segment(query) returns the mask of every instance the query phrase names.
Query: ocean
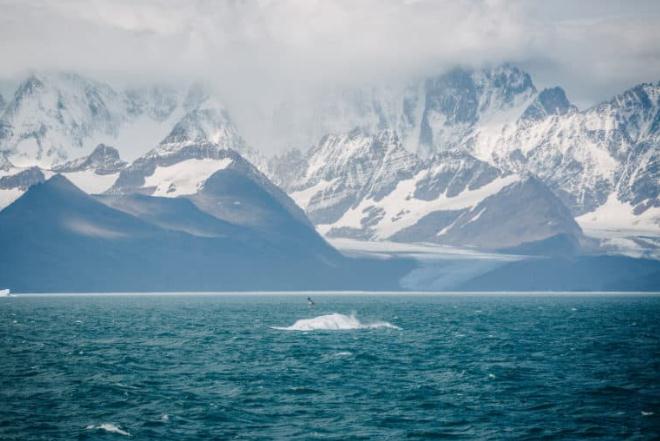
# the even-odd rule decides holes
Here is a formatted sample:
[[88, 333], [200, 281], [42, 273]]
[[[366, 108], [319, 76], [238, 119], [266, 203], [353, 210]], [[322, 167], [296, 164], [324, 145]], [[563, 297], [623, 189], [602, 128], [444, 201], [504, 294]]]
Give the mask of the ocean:
[[599, 295], [570, 294], [472, 295], [381, 295], [309, 293], [316, 305], [309, 307], [305, 295], [118, 295], [20, 296], [0, 299], [0, 439], [5, 440], [226, 440], [289, 440], [518, 439], [522, 440], [619, 439], [647, 440], [660, 439], [660, 296], [631, 294]]

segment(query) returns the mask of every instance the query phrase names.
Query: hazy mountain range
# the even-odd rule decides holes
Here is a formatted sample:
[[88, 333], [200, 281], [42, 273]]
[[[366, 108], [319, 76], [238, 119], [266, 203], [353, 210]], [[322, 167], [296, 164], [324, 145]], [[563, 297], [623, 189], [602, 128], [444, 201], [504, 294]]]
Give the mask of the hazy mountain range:
[[[238, 280], [253, 260], [255, 269], [282, 253], [280, 273], [290, 278], [266, 277], [273, 287], [323, 287], [333, 279], [340, 287], [367, 286], [373, 262], [363, 263], [365, 274], [361, 285], [344, 270], [349, 264], [322, 237], [407, 243], [430, 243], [477, 250], [531, 255], [564, 256], [618, 254], [657, 258], [660, 241], [660, 177], [659, 173], [660, 83], [641, 84], [587, 110], [578, 110], [559, 87], [537, 91], [530, 76], [512, 65], [480, 70], [457, 69], [396, 88], [375, 87], [330, 97], [312, 110], [315, 123], [302, 129], [303, 136], [323, 134], [307, 148], [267, 158], [263, 146], [250, 146], [232, 121], [230, 110], [200, 84], [178, 90], [166, 87], [118, 88], [74, 74], [33, 74], [20, 83], [13, 96], [0, 99], [0, 201], [4, 260], [15, 270], [2, 275], [21, 285], [10, 273], [24, 274], [35, 264], [63, 268], [35, 259], [33, 253], [85, 266], [78, 256], [94, 248], [94, 241], [118, 243], [135, 236], [132, 246], [118, 247], [116, 256], [137, 256], [137, 249], [158, 249], [157, 267], [169, 268], [163, 261], [178, 262], [175, 244], [189, 250], [203, 273], [198, 286], [218, 289], [217, 283], [230, 274]], [[237, 257], [235, 270], [215, 274], [200, 261], [228, 262], [231, 247], [245, 250], [244, 261]], [[54, 249], [55, 239], [76, 236], [68, 250]], [[291, 276], [304, 271], [311, 277], [292, 285]], [[228, 254], [215, 256], [211, 242]], [[227, 287], [254, 289], [237, 281]], [[151, 288], [161, 289], [155, 278], [148, 279]], [[294, 146], [302, 138], [298, 132], [291, 142]], [[391, 278], [381, 285], [392, 289]], [[23, 195], [31, 186], [49, 180]], [[269, 250], [259, 259], [257, 250]], [[407, 262], [391, 263], [403, 269]], [[55, 272], [39, 280], [51, 280]]]

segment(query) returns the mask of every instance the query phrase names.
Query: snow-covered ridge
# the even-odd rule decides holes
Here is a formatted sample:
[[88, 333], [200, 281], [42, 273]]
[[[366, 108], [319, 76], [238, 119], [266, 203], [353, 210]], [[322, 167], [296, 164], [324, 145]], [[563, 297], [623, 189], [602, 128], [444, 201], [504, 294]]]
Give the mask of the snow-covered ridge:
[[53, 171], [60, 172], [79, 172], [92, 170], [97, 174], [101, 175], [108, 174], [116, 174], [128, 164], [121, 159], [118, 151], [116, 148], [103, 144], [99, 144], [90, 155], [70, 161], [66, 163], [53, 167]]
[[521, 118], [509, 121], [495, 128], [484, 129], [479, 128], [471, 142], [471, 148], [475, 155], [507, 171], [522, 171], [536, 175], [553, 189], [577, 216], [594, 210], [607, 201], [613, 192], [620, 201], [632, 203], [639, 214], [652, 206], [658, 206], [658, 159], [658, 131], [657, 117], [660, 107], [657, 97], [659, 85], [646, 84], [631, 89], [609, 101], [580, 112], [571, 107], [557, 106], [557, 113], [539, 118], [523, 118], [530, 110], [526, 111]]
[[119, 88], [72, 73], [34, 73], [21, 82], [12, 98], [0, 113], [0, 148], [15, 165], [48, 168], [88, 154], [100, 143], [119, 146], [123, 157], [133, 160], [166, 136], [178, 119], [206, 98], [194, 88], [178, 90], [158, 85], [139, 88]]
[[44, 181], [55, 174], [62, 174], [78, 187], [89, 194], [98, 194], [107, 191], [114, 183], [122, 169], [128, 164], [120, 158], [118, 152], [115, 148], [101, 144], [97, 146], [91, 154], [68, 162], [52, 168], [41, 168], [37, 166], [23, 167], [16, 167], [9, 161], [5, 159], [4, 164], [0, 169], [0, 209], [10, 204], [24, 193], [30, 186]]

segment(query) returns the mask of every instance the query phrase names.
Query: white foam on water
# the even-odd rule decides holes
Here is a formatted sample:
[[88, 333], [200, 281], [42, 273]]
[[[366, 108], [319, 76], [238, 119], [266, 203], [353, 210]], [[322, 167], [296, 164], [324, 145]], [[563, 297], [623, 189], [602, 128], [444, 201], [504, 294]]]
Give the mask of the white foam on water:
[[296, 321], [293, 325], [286, 327], [273, 327], [273, 329], [292, 331], [336, 330], [376, 329], [380, 328], [401, 329], [401, 328], [385, 321], [379, 321], [367, 323], [361, 322], [354, 314], [348, 315], [334, 313], [332, 314], [324, 315], [308, 319], [301, 319]]
[[110, 433], [114, 433], [119, 434], [125, 436], [131, 436], [130, 433], [122, 429], [116, 425], [112, 423], [104, 423], [97, 425], [89, 425], [85, 428], [88, 430], [102, 430]]

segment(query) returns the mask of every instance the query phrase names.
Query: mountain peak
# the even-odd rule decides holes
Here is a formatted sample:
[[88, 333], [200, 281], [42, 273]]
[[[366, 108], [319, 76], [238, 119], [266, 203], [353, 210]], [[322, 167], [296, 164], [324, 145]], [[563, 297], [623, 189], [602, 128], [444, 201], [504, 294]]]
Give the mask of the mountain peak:
[[72, 191], [78, 191], [81, 193], [85, 193], [77, 187], [68, 179], [64, 175], [57, 173], [50, 178], [46, 180], [41, 184], [45, 187], [63, 190]]
[[189, 88], [184, 99], [184, 108], [189, 111], [198, 108], [206, 102], [210, 100], [211, 94], [207, 85], [201, 82], [194, 82]]
[[613, 98], [609, 101], [601, 104], [597, 108], [605, 105], [609, 105], [620, 108], [640, 108], [643, 110], [648, 110], [658, 106], [660, 106], [660, 81], [653, 83], [641, 83], [626, 90]]
[[240, 150], [244, 147], [244, 143], [230, 119], [228, 114], [224, 108], [220, 107], [215, 107], [211, 108], [197, 108], [188, 112], [182, 119], [177, 122], [169, 134], [160, 143], [158, 149], [161, 152], [170, 152], [175, 151], [186, 145], [208, 142], [219, 145], [224, 148], [232, 148], [236, 150]]
[[100, 144], [87, 156], [74, 160], [53, 168], [54, 171], [61, 172], [74, 172], [90, 170], [94, 170], [96, 174], [103, 175], [116, 173], [126, 167], [127, 163], [121, 160], [118, 150], [115, 148], [104, 144]]
[[44, 83], [41, 78], [34, 73], [31, 73], [18, 87], [16, 93], [16, 97], [21, 97], [27, 95], [33, 94], [38, 90], [44, 87]]
[[507, 112], [525, 103], [536, 94], [536, 89], [529, 74], [510, 64], [476, 70], [464, 68], [456, 68], [446, 73], [426, 80], [424, 86], [424, 104], [419, 125], [418, 151], [424, 156], [428, 156], [439, 150], [448, 150], [465, 147], [466, 142], [472, 138], [480, 123]]
[[564, 115], [568, 113], [577, 111], [577, 109], [568, 99], [564, 90], [560, 87], [547, 88], [541, 91], [530, 105], [521, 116], [521, 120], [529, 120], [538, 121], [543, 119], [548, 116], [557, 115]]
[[[40, 198], [45, 198], [49, 199], [54, 195], [58, 195], [58, 197], [66, 197], [67, 201], [82, 197], [87, 198], [91, 197], [81, 190], [63, 175], [58, 173], [48, 179], [44, 179], [43, 174], [41, 174], [41, 180], [37, 182], [32, 182], [30, 186], [26, 188], [27, 191], [17, 200], [19, 201], [35, 197]], [[29, 170], [40, 173], [42, 172], [35, 167]]]
[[519, 93], [536, 90], [530, 75], [518, 67], [510, 63], [505, 63], [498, 66], [487, 69], [483, 69], [477, 72], [477, 78], [488, 79], [491, 84], [496, 87], [509, 89], [514, 93]]

